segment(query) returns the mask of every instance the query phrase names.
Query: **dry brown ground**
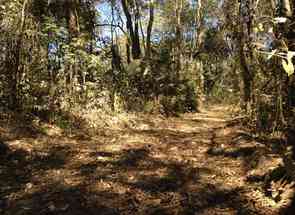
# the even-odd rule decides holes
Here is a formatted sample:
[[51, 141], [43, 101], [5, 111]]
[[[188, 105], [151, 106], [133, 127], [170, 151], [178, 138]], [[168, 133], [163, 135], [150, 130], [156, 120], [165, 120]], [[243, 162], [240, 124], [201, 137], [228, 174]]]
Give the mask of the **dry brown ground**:
[[178, 118], [172, 118], [166, 119], [158, 117], [150, 118], [146, 116], [139, 117], [134, 126], [127, 126], [123, 129], [102, 129], [93, 136], [82, 132], [66, 135], [56, 129], [46, 133], [30, 131], [29, 127], [23, 128], [15, 128], [5, 125], [1, 126], [0, 134], [9, 148], [8, 155], [2, 157], [0, 165], [0, 214], [8, 215], [63, 214], [68, 215], [89, 214], [114, 215], [119, 214], [152, 215], [190, 215], [237, 214], [241, 215], [262, 214], [280, 214], [286, 202], [282, 201], [275, 201], [271, 194], [267, 197], [265, 190], [266, 173], [278, 167], [282, 162], [279, 155], [275, 153], [271, 144], [261, 142], [254, 138], [240, 126], [231, 120], [230, 111], [223, 107], [215, 107], [201, 113], [188, 114]]

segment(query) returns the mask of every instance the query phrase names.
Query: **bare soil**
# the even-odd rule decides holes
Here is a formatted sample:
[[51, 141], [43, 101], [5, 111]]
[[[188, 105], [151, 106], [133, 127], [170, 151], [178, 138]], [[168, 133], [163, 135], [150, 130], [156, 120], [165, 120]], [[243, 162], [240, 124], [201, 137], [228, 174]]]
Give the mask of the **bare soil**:
[[54, 129], [50, 132], [40, 132], [29, 127], [12, 127], [1, 123], [0, 134], [7, 148], [7, 152], [2, 154], [0, 160], [0, 214], [9, 215], [46, 215], [53, 214], [76, 215], [114, 215], [118, 214], [153, 215], [217, 215], [286, 214], [292, 214], [292, 196], [277, 199], [271, 186], [265, 188], [269, 173], [282, 167], [282, 160], [276, 150], [275, 143], [260, 141], [256, 138], [231, 117], [229, 108], [224, 107], [214, 107], [201, 113], [187, 114], [177, 118], [167, 118], [145, 116], [139, 117], [134, 125], [119, 129], [105, 128], [92, 135], [82, 131], [67, 135]]

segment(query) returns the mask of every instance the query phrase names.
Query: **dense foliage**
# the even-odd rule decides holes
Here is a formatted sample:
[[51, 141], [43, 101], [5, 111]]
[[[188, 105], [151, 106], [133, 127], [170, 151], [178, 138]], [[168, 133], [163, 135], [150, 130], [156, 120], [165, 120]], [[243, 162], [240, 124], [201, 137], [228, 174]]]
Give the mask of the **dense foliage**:
[[58, 113], [79, 108], [83, 110], [96, 109], [110, 110], [114, 112], [123, 111], [134, 111], [160, 113], [170, 116], [185, 112], [198, 111], [207, 101], [239, 103], [241, 107], [258, 133], [279, 131], [286, 135], [289, 144], [294, 137], [295, 90], [293, 57], [295, 33], [292, 26], [295, 19], [294, 6], [292, 1], [206, 0], [170, 0], [166, 1], [148, 0], [111, 0], [107, 1], [79, 0], [58, 1], [54, 0], [7, 0], [0, 3], [0, 99], [2, 108], [11, 110], [38, 114], [43, 113], [52, 119]]

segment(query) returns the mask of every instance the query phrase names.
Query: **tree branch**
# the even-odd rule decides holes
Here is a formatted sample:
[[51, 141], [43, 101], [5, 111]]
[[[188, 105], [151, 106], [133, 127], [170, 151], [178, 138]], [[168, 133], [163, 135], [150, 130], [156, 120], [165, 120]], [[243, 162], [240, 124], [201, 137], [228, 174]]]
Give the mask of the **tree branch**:
[[103, 26], [114, 27], [118, 28], [125, 34], [127, 34], [125, 30], [124, 30], [122, 26], [115, 24], [104, 23], [102, 24], [97, 24], [94, 26], [99, 27], [105, 27]]

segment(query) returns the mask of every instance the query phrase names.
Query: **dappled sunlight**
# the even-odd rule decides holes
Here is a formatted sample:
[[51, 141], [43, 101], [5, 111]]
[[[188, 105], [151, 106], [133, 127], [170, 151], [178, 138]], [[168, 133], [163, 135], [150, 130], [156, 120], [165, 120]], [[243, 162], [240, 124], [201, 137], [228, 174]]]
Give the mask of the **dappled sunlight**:
[[82, 0], [0, 0], [0, 215], [200, 215], [294, 215], [295, 205], [295, 34], [294, 28], [295, 2], [287, 0]]
[[[255, 214], [259, 211], [280, 209], [263, 191], [254, 190], [259, 188], [259, 180], [263, 180], [271, 169], [282, 164], [281, 160], [265, 145], [249, 135], [239, 126], [227, 127], [227, 119], [221, 117], [216, 120], [214, 112], [208, 111], [205, 116], [191, 115], [190, 117], [163, 119], [153, 122], [153, 128], [142, 128], [140, 122], [129, 129], [108, 131], [101, 136], [97, 135], [90, 138], [81, 140], [74, 133], [69, 136], [63, 136], [55, 138], [45, 135], [35, 139], [26, 137], [7, 141], [12, 156], [2, 165], [1, 170], [5, 177], [0, 177], [0, 182], [9, 181], [9, 186], [3, 186], [2, 191], [7, 195], [6, 206], [8, 211], [24, 210], [28, 212], [39, 210], [41, 214], [51, 213], [78, 214], [83, 211], [93, 215], [102, 208], [110, 214], [151, 214], [158, 213], [173, 214], [176, 210], [183, 215], [192, 211], [202, 214], [218, 213], [232, 214], [242, 211], [246, 214]], [[197, 126], [205, 122], [207, 127]], [[14, 165], [15, 172], [10, 169]], [[15, 176], [21, 180], [15, 181]]]

